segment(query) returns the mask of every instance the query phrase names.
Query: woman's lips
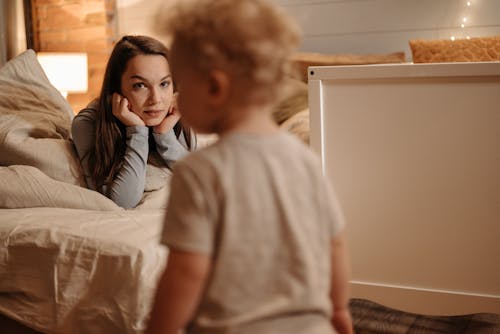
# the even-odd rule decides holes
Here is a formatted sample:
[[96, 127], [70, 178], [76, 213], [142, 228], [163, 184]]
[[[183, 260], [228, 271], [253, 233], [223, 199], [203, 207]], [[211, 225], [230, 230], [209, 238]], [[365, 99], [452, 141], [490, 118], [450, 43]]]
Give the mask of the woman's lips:
[[148, 116], [152, 117], [156, 117], [162, 114], [163, 112], [163, 110], [145, 110], [144, 113], [145, 114]]

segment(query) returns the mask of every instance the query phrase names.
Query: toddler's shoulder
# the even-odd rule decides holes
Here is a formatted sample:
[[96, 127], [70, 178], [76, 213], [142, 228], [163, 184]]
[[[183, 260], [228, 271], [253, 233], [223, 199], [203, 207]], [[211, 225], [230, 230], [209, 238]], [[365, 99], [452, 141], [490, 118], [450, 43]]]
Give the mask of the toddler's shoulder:
[[174, 173], [190, 172], [196, 174], [207, 176], [206, 174], [213, 172], [216, 168], [217, 162], [217, 149], [212, 146], [208, 146], [194, 151], [190, 153], [180, 160], [175, 163], [173, 169]]
[[282, 133], [283, 143], [282, 145], [284, 150], [288, 151], [292, 154], [296, 156], [297, 158], [314, 165], [320, 166], [320, 159], [318, 154], [312, 150], [313, 149], [304, 143], [304, 142], [294, 135], [283, 131]]

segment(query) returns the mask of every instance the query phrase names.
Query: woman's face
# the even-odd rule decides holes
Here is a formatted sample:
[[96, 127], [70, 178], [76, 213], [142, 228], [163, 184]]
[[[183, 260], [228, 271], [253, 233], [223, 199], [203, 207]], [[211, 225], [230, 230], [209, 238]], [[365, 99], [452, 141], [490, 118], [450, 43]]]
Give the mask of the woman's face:
[[121, 78], [121, 89], [122, 95], [129, 101], [129, 109], [140, 117], [147, 126], [157, 126], [166, 116], [173, 99], [173, 89], [172, 78], [168, 62], [162, 55], [137, 55], [129, 60], [125, 70]]

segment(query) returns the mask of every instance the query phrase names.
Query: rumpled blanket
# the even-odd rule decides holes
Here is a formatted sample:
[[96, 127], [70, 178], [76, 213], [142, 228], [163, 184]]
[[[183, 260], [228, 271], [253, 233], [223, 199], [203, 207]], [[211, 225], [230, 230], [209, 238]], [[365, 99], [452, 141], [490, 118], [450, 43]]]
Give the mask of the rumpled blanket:
[[102, 334], [142, 333], [146, 327], [159, 276], [163, 272], [167, 252], [165, 247], [159, 245], [158, 240], [163, 220], [163, 212], [159, 210], [111, 211], [96, 211], [54, 208], [32, 208], [28, 209], [0, 209], [0, 313], [43, 333]]

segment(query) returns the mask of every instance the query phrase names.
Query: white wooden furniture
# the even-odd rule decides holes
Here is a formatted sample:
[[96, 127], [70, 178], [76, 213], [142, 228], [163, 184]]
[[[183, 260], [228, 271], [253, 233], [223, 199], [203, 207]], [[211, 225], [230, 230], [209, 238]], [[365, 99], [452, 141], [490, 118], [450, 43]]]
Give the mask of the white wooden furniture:
[[500, 313], [500, 62], [483, 63], [403, 64], [357, 66], [309, 67], [309, 100], [311, 115], [311, 145], [321, 156], [324, 170], [335, 186], [348, 223], [347, 231], [352, 263], [352, 297], [364, 298], [406, 311], [428, 314], [460, 314], [480, 312]]

